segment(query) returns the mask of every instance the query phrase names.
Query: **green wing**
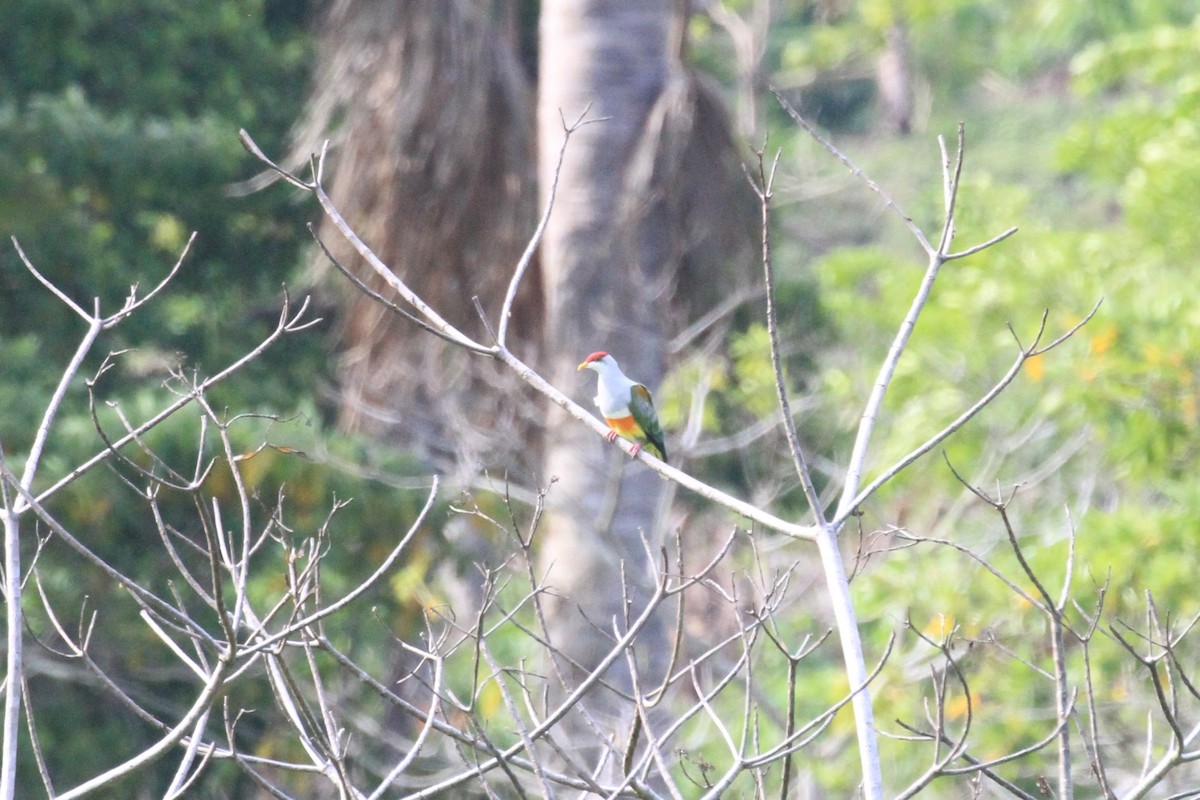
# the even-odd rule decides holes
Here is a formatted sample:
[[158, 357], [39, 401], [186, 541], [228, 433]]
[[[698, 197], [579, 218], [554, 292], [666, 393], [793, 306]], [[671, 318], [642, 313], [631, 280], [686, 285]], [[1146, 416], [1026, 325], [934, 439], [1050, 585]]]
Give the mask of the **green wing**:
[[651, 394], [645, 386], [636, 383], [631, 390], [630, 410], [634, 419], [643, 432], [645, 443], [662, 461], [667, 462], [663, 433], [656, 413], [654, 409]]

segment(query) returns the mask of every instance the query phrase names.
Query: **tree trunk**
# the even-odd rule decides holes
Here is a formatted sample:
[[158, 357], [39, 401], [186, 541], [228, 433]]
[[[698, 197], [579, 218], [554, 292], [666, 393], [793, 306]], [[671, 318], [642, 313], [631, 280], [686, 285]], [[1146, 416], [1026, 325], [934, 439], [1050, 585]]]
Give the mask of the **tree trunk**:
[[[614, 354], [628, 374], [656, 389], [666, 367], [668, 335], [733, 291], [729, 264], [743, 259], [752, 240], [753, 201], [731, 146], [730, 125], [717, 95], [683, 68], [684, 5], [677, 0], [544, 0], [541, 6], [536, 171], [532, 120], [510, 16], [488, 14], [488, 0], [336, 0], [329, 12], [316, 91], [296, 149], [301, 157], [316, 149], [335, 119], [334, 160], [327, 171], [330, 195], [367, 243], [450, 321], [485, 340], [470, 299], [477, 294], [492, 313], [537, 217], [533, 176], [546, 199], [563, 135], [563, 120], [572, 121], [590, 104], [589, 119], [609, 118], [578, 130], [570, 144], [540, 256], [542, 273], [529, 273], [515, 315], [515, 349], [564, 390], [590, 405], [596, 378], [574, 368], [588, 353], [602, 348]], [[643, 536], [656, 554], [662, 531], [656, 521], [665, 486], [653, 474], [565, 416], [551, 416], [487, 361], [459, 353], [387, 314], [370, 298], [351, 296], [343, 321], [342, 417], [347, 426], [384, 437], [465, 472], [484, 464], [530, 464], [540, 424], [547, 425], [542, 481], [555, 476], [539, 551], [556, 592], [547, 610], [553, 643], [586, 671], [607, 653], [612, 628], [642, 608], [660, 562], [648, 560]], [[652, 625], [638, 646], [650, 681], [666, 659], [662, 628]], [[608, 710], [601, 695], [588, 704], [597, 714]]]
[[905, 22], [900, 20], [893, 23], [885, 32], [885, 47], [877, 62], [876, 81], [878, 95], [885, 118], [893, 130], [902, 135], [907, 135], [911, 132], [914, 101], [912, 59], [911, 47]]
[[[477, 296], [492, 315], [498, 311], [510, 276], [536, 220], [533, 101], [509, 23], [491, 13], [490, 3], [465, 0], [336, 0], [323, 21], [315, 89], [297, 136], [296, 154], [305, 160], [329, 136], [333, 143], [327, 190], [346, 218], [386, 264], [453, 323], [483, 341], [487, 338], [471, 298]], [[519, 401], [521, 383], [486, 359], [475, 358], [430, 337], [362, 293], [351, 288], [341, 314], [340, 415], [343, 427], [394, 443], [420, 455], [445, 474], [474, 474], [482, 467], [536, 466], [538, 419]], [[514, 316], [515, 343], [530, 360], [540, 325], [540, 282], [535, 268], [525, 281]], [[351, 269], [358, 261], [331, 230], [325, 240]], [[364, 269], [356, 270], [377, 290], [383, 286]]]
[[[578, 373], [576, 367], [591, 351], [604, 350], [615, 356], [626, 373], [654, 390], [665, 371], [665, 324], [670, 317], [671, 243], [667, 232], [667, 205], [652, 196], [631, 196], [631, 164], [639, 160], [648, 123], [669, 79], [670, 0], [549, 0], [542, 4], [538, 112], [540, 183], [543, 196], [549, 191], [563, 134], [563, 119], [573, 121], [590, 105], [589, 118], [605, 120], [582, 127], [572, 136], [559, 178], [556, 205], [541, 248], [546, 302], [545, 350], [549, 359], [546, 370], [555, 384], [589, 407], [596, 388], [593, 373]], [[661, 533], [653, 527], [664, 484], [651, 472], [564, 415], [554, 415], [548, 424], [546, 471], [556, 481], [548, 497], [551, 512], [540, 555], [557, 598], [548, 613], [553, 641], [574, 663], [590, 668], [609, 648], [613, 625], [640, 611], [656, 565], [648, 564], [642, 536], [656, 549]], [[662, 630], [651, 625], [642, 652], [663, 653]], [[602, 716], [609, 710], [602, 698], [592, 698], [591, 711]], [[632, 608], [625, 608], [621, 581], [626, 581]]]
[[[480, 340], [488, 340], [472, 299], [477, 296], [493, 321], [537, 216], [532, 92], [517, 56], [515, 32], [504, 18], [490, 15], [489, 3], [463, 0], [335, 0], [320, 26], [318, 67], [306, 117], [297, 125], [293, 161], [305, 162], [327, 136], [333, 143], [325, 177], [328, 193], [357, 232], [392, 269], [451, 322]], [[525, 385], [490, 360], [476, 357], [425, 333], [338, 277], [337, 284], [345, 289], [339, 315], [339, 410], [342, 427], [387, 442], [456, 481], [469, 482], [485, 467], [514, 472], [522, 484], [537, 467], [541, 421], [537, 405], [521, 402]], [[475, 562], [492, 562], [491, 541], [469, 517], [454, 517], [440, 533], [446, 545], [428, 575], [464, 618], [474, 615], [479, 579]], [[525, 358], [535, 359], [541, 312], [540, 283], [535, 264], [515, 305], [512, 343]], [[319, 230], [326, 245], [371, 287], [389, 296], [385, 284], [361, 263], [327, 220]], [[418, 681], [399, 682], [426, 664], [402, 651], [391, 665], [401, 692], [416, 691], [413, 701], [423, 700]], [[419, 628], [425, 623], [418, 608], [410, 619], [394, 622]], [[396, 711], [391, 723], [401, 729], [412, 721]], [[324, 254], [316, 253], [316, 265], [329, 270]]]
[[[669, 0], [546, 0], [541, 9], [538, 106], [539, 180], [543, 198], [550, 192], [565, 120], [572, 123], [586, 108], [592, 121], [572, 135], [558, 182], [556, 204], [541, 247], [545, 302], [545, 371], [558, 387], [590, 406], [596, 378], [575, 368], [591, 352], [603, 349], [616, 357], [626, 374], [655, 390], [666, 368], [668, 336], [746, 281], [728, 267], [746, 256], [754, 239], [752, 199], [733, 148], [730, 122], [717, 95], [684, 68], [686, 3]], [[657, 555], [666, 525], [660, 512], [665, 484], [651, 472], [564, 415], [552, 415], [548, 423], [545, 470], [556, 481], [547, 499], [551, 511], [540, 554], [554, 597], [547, 614], [554, 644], [586, 671], [610, 648], [613, 625], [638, 614], [661, 566]], [[668, 648], [661, 622], [647, 627], [638, 646], [642, 684], [647, 689], [665, 666]], [[591, 697], [589, 711], [616, 724], [633, 709], [602, 695]], [[619, 684], [628, 680], [623, 660], [609, 678]]]

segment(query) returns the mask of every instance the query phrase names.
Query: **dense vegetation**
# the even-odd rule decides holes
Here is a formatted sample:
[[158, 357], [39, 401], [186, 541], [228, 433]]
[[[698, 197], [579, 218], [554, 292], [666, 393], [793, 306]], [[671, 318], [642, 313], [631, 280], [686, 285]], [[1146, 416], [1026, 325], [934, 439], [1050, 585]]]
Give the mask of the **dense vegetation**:
[[[1193, 276], [1200, 240], [1195, 218], [1200, 186], [1200, 3], [1123, 0], [1086, 4], [1063, 0], [864, 1], [851, 8], [792, 0], [771, 30], [765, 67], [916, 220], [936, 220], [942, 199], [935, 134], [954, 142], [956, 122], [966, 122], [968, 176], [958, 221], [960, 239], [974, 242], [1017, 224], [1019, 235], [976, 258], [949, 266], [891, 391], [877, 465], [887, 464], [970, 405], [1011, 362], [1016, 347], [1007, 325], [1027, 342], [1046, 308], [1052, 336], [1074, 324], [1103, 298], [1097, 317], [1065, 348], [1026, 365], [1022, 377], [985, 416], [951, 438], [946, 459], [976, 484], [1008, 494], [1022, 484], [1015, 510], [1032, 559], [1058, 585], [1070, 529], [1078, 533], [1076, 582], [1081, 602], [1110, 580], [1106, 613], [1132, 623], [1146, 613], [1146, 592], [1177, 617], [1200, 613], [1194, 588], [1200, 494], [1194, 478], [1200, 442], [1200, 284]], [[258, 341], [276, 323], [283, 284], [308, 293], [303, 221], [312, 212], [281, 190], [246, 194], [233, 190], [255, 170], [236, 139], [244, 127], [270, 152], [282, 152], [306, 94], [312, 51], [309, 4], [267, 0], [215, 0], [195, 10], [167, 0], [19, 0], [6, 11], [0, 57], [0, 220], [35, 265], [82, 304], [97, 295], [104, 309], [118, 306], [132, 283], [153, 284], [178, 257], [192, 229], [199, 235], [176, 284], [102, 349], [134, 351], [96, 386], [100, 398], [117, 397], [135, 418], [162, 396], [169, 369], [210, 375]], [[920, 262], [902, 227], [772, 107], [764, 115], [789, 177], [775, 208], [783, 298], [801, 391], [814, 397], [804, 425], [816, 451], [844, 457], [853, 418], [920, 276]], [[218, 395], [231, 409], [284, 416], [245, 428], [245, 447], [271, 442], [257, 458], [264, 493], [285, 481], [296, 528], [316, 528], [334, 496], [357, 498], [337, 519], [342, 534], [325, 576], [335, 584], [393, 532], [373, 522], [410, 515], [419, 498], [396, 486], [420, 471], [404, 457], [337, 434], [325, 422], [331, 354], [325, 325], [274, 350]], [[924, 547], [877, 556], [854, 585], [876, 646], [905, 619], [932, 636], [956, 624], [964, 638], [1033, 638], [1043, 624], [1000, 586], [990, 586], [952, 550]], [[78, 327], [5, 248], [0, 251], [0, 438], [10, 459], [28, 449], [40, 405], [77, 340]], [[939, 458], [930, 456], [869, 505], [861, 522], [869, 550], [891, 540], [869, 534], [897, 520], [908, 529], [988, 550], [1004, 537], [994, 514], [966, 492]], [[749, 312], [719, 359], [680, 365], [661, 398], [666, 423], [681, 424], [689, 385], [707, 370], [716, 394], [706, 422], [713, 436], [771, 413], [765, 332]], [[903, 139], [882, 130], [865, 77], [896, 14], [906, 19], [919, 75], [914, 133]], [[113, 475], [97, 472], [56, 502], [64, 521], [89, 526], [97, 551], [133, 550], [153, 529], [119, 499], [126, 490]], [[977, 713], [1029, 709], [983, 731], [996, 752], [1031, 739], [1046, 703], [1036, 676], [995, 659], [977, 666]], [[45, 697], [56, 708], [48, 736], [62, 761], [94, 773], [87, 737], [121, 738], [125, 726], [78, 696]], [[429, 541], [429, 559], [412, 561], [375, 601], [393, 607], [392, 631], [405, 631], [418, 608], [447, 591], [424, 570], [448, 544]], [[75, 387], [53, 462], [67, 466], [98, 447], [82, 387]], [[111, 584], [75, 585], [72, 561], [48, 554], [41, 568], [51, 590], [89, 596], [94, 607], [121, 600]], [[732, 86], [736, 79], [728, 45], [717, 27], [694, 24], [695, 61]], [[705, 467], [715, 479], [751, 486], [771, 479], [759, 456], [718, 458]], [[920, 718], [920, 696], [898, 678], [880, 691], [880, 719]], [[1140, 690], [1117, 655], [1099, 664], [1109, 702]], [[835, 657], [809, 677], [814, 708], [844, 692]], [[168, 427], [155, 432], [154, 447], [183, 456], [192, 443]], [[807, 764], [830, 791], [849, 790], [838, 765]], [[370, 618], [350, 645], [367, 652], [389, 631]], [[158, 703], [171, 705], [171, 674], [163, 674]], [[776, 491], [799, 507], [800, 495], [785, 482]], [[133, 570], [149, 576], [158, 566], [134, 560]], [[920, 666], [921, 646], [903, 656]], [[138, 654], [104, 653], [113, 662]]]

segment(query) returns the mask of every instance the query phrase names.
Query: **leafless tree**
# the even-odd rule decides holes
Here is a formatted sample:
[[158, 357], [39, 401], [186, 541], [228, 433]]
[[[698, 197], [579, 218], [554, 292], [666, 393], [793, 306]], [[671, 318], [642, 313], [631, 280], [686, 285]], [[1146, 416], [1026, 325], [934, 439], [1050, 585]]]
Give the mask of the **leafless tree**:
[[[956, 420], [871, 480], [864, 476], [872, 429], [898, 360], [941, 266], [1007, 237], [956, 251], [950, 248], [963, 143], [956, 150], [943, 147], [946, 214], [935, 245], [873, 184], [928, 252], [927, 273], [866, 402], [838, 504], [831, 514], [814, 494], [805, 453], [793, 428], [779, 352], [768, 228], [762, 225], [766, 306], [784, 427], [796, 472], [812, 503], [810, 521], [787, 521], [642, 453], [636, 458], [647, 470], [744, 518], [703, 561], [691, 558], [678, 533], [624, 561], [618, 586], [629, 602], [610, 616], [591, 618], [601, 656], [585, 668], [555, 644], [545, 611], [553, 593], [533, 551], [553, 485], [544, 486], [528, 506], [508, 501], [499, 515], [466, 497], [453, 510], [504, 533], [509, 550], [498, 563], [482, 564], [482, 597], [470, 615], [431, 607], [421, 636], [392, 643], [417, 659], [403, 692], [336, 644], [337, 632], [404, 557], [440, 490], [433, 479], [422, 511], [399, 523], [395, 544], [352, 586], [332, 597], [322, 575], [341, 504], [313, 530], [290, 530], [285, 492], [266, 504], [249, 489], [244, 473], [257, 454], [235, 449], [233, 431], [252, 420], [214, 409], [207, 392], [283, 337], [300, 333], [311, 321], [285, 303], [276, 329], [259, 347], [207, 379], [174, 376], [177, 398], [144, 420], [94, 414], [102, 445], [95, 455], [52, 476], [41, 458], [66, 391], [101, 334], [135, 312], [168, 282], [103, 316], [97, 301], [89, 311], [48, 282], [22, 252], [28, 270], [86, 324], [85, 335], [52, 396], [19, 475], [6, 451], [0, 464], [5, 533], [6, 671], [0, 797], [28, 796], [34, 789], [15, 785], [22, 719], [47, 797], [72, 798], [93, 794], [162, 761], [174, 765], [169, 778], [145, 796], [185, 797], [219, 761], [232, 763], [268, 797], [411, 798], [470, 793], [488, 796], [718, 797], [732, 789], [752, 796], [795, 796], [807, 775], [797, 759], [829, 742], [829, 723], [843, 706], [854, 706], [863, 797], [883, 798], [887, 779], [877, 752], [871, 689], [899, 638], [931, 653], [927, 720], [902, 720], [900, 730], [930, 765], [910, 786], [886, 789], [896, 797], [912, 797], [943, 781], [961, 781], [972, 796], [1037, 796], [1004, 771], [1053, 752], [1054, 769], [1039, 773], [1044, 796], [1070, 797], [1084, 786], [1104, 797], [1139, 798], [1168, 787], [1177, 799], [1196, 795], [1184, 768], [1200, 760], [1193, 620], [1176, 621], [1148, 599], [1144, 625], [1104, 620], [1105, 585], [1077, 594], [1072, 547], [1056, 584], [1031, 566], [1009, 511], [1011, 497], [970, 490], [994, 511], [1018, 567], [1009, 575], [992, 559], [948, 538], [936, 541], [898, 528], [887, 532], [899, 546], [950, 548], [979, 566], [1045, 618], [1045, 655], [1029, 655], [1002, 642], [978, 641], [1049, 683], [1054, 709], [1040, 739], [998, 758], [974, 752], [971, 674], [953, 627], [936, 636], [907, 625], [867, 664], [838, 537], [871, 493], [976, 415], [1013, 380], [1023, 362], [1066, 341], [1078, 326], [1047, 342], [1044, 327], [1015, 345], [1014, 367]], [[447, 343], [463, 358], [489, 359], [599, 438], [604, 424], [511, 352], [508, 320], [533, 248], [516, 265], [500, 308], [483, 309], [484, 341], [452, 324], [371, 251], [328, 198], [323, 154], [313, 157], [307, 179], [277, 166], [244, 135], [242, 140], [263, 163], [318, 201], [331, 227], [378, 276], [379, 291], [334, 259], [349, 280], [420, 333]], [[42, 659], [81, 670], [155, 736], [153, 742], [71, 788], [57, 785], [61, 761], [39, 732], [38, 699], [28, 680]], [[45, 584], [37, 559], [50, 547], [74, 553], [80, 564], [124, 586], [133, 607], [100, 609], [137, 618], [155, 640], [156, 655], [178, 666], [191, 695], [184, 707], [156, 706], [129, 689], [136, 677], [93, 657], [97, 638], [113, 635], [78, 598]], [[173, 573], [138, 581], [55, 517], [51, 501], [82, 474], [106, 462], [119, 467], [130, 493], [153, 520]], [[788, 621], [796, 570], [771, 568], [763, 551], [780, 540], [796, 555], [814, 545], [822, 561], [850, 691], [826, 708], [799, 714], [806, 671], [830, 633], [797, 631]], [[1100, 703], [1090, 659], [1101, 646], [1124, 654], [1151, 687], [1149, 713], [1166, 727], [1134, 755], [1109, 727], [1114, 714]], [[194, 412], [196, 459], [185, 469], [149, 446], [146, 433], [186, 408]], [[640, 639], [657, 615], [668, 617], [664, 665], [647, 668]], [[600, 688], [628, 710], [619, 728], [590, 714], [582, 699]], [[595, 729], [596, 748], [581, 751], [563, 726], [571, 713]], [[765, 153], [753, 182], [767, 216], [775, 167]], [[194, 500], [188, 521], [163, 513], [162, 493], [181, 492]], [[290, 745], [269, 756], [255, 750], [254, 727], [265, 725]], [[205, 490], [205, 477], [226, 470], [234, 490], [224, 501]], [[729, 579], [721, 566], [733, 548], [745, 548], [751, 567]], [[386, 731], [379, 722], [388, 711], [410, 718], [408, 734]], [[729, 625], [697, 635], [690, 607]], [[252, 577], [277, 569], [274, 593], [251, 590]], [[633, 604], [633, 572], [650, 576], [642, 602]], [[957, 723], [947, 709], [953, 696], [964, 697], [968, 713]], [[33, 559], [22, 561], [21, 538], [38, 533]], [[121, 356], [107, 358], [89, 385], [105, 380]], [[530, 245], [536, 245], [554, 208], [548, 201]], [[274, 699], [270, 707], [249, 704], [255, 686]], [[39, 610], [36, 631], [21, 619], [24, 606]], [[865, 179], [844, 155], [822, 140], [834, 156]], [[566, 148], [582, 123], [565, 126]], [[616, 664], [624, 664], [623, 680], [610, 679]]]

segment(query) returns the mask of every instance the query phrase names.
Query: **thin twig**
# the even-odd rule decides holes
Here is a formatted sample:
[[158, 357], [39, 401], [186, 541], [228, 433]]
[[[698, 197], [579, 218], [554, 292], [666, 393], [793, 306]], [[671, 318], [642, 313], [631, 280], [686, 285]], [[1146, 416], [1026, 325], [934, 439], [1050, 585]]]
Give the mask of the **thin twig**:
[[1045, 346], [1038, 347], [1045, 328], [1048, 312], [1044, 310], [1038, 331], [1031, 346], [1027, 348], [1022, 347], [1010, 368], [985, 394], [957, 418], [883, 472], [849, 501], [841, 504], [831, 523], [838, 528], [876, 491], [963, 426], [994, 401], [996, 397], [1014, 381], [1029, 358], [1041, 355], [1057, 347], [1069, 339], [1095, 316], [1104, 300], [1099, 300], [1085, 317], [1056, 339]]
[[563, 120], [563, 137], [549, 189], [545, 207], [533, 234], [530, 238], [512, 274], [502, 305], [496, 341], [500, 347], [507, 347], [507, 334], [513, 306], [521, 282], [543, 237], [555, 203], [559, 178], [571, 136], [577, 130], [584, 125], [601, 121], [600, 119], [586, 120], [592, 106], [588, 103], [575, 121], [569, 125]]
[[492, 355], [492, 349], [482, 345], [475, 347], [467, 347], [461, 340], [446, 333], [391, 301], [375, 290], [336, 258], [317, 232], [315, 227], [310, 221], [306, 227], [323, 252], [336, 269], [354, 284], [358, 289], [390, 310], [416, 325], [426, 332], [453, 344], [463, 346], [470, 352], [485, 355]]
[[783, 425], [796, 472], [816, 525], [821, 527], [825, 522], [825, 515], [800, 443], [788, 395], [788, 391], [782, 362], [775, 295], [775, 279], [772, 259], [770, 233], [770, 203], [780, 151], [777, 152], [768, 171], [765, 164], [764, 149], [755, 150], [758, 167], [758, 181], [750, 180], [751, 185], [759, 199], [760, 213], [761, 254], [766, 298], [766, 315], [774, 380]]
[[887, 192], [822, 135], [785, 99], [777, 89], [771, 88], [772, 93], [791, 119], [828, 152], [883, 200], [886, 206], [898, 215], [926, 253], [932, 255], [936, 252], [921, 229]]

